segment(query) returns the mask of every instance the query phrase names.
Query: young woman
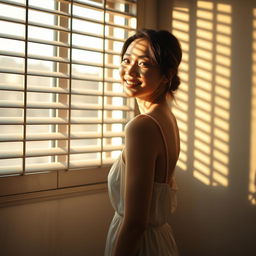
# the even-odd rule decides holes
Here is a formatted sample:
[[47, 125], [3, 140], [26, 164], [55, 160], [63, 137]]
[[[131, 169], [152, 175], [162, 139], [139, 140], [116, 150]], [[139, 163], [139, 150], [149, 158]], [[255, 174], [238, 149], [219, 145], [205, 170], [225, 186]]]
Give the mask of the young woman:
[[175, 117], [170, 108], [170, 103], [174, 98], [174, 93], [178, 88], [180, 81], [177, 74], [182, 55], [180, 45], [177, 39], [167, 31], [143, 30], [138, 32], [124, 43], [121, 55], [122, 59], [120, 70], [120, 74], [124, 90], [128, 97], [135, 97], [141, 114], [137, 116], [126, 125], [125, 132], [125, 148], [117, 161], [113, 164], [108, 177], [108, 184], [110, 197], [115, 213], [109, 229], [104, 256], [174, 256], [178, 255], [171, 228], [167, 222], [168, 217], [175, 207], [175, 199], [176, 185], [173, 176], [180, 149], [179, 133]]

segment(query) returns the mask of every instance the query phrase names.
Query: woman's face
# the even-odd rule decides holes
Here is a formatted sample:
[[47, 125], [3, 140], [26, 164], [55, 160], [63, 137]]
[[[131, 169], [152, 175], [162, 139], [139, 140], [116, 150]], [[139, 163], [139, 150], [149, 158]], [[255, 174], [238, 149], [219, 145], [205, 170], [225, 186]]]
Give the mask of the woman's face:
[[144, 39], [136, 39], [130, 44], [125, 53], [121, 64], [120, 71], [120, 75], [122, 83], [123, 84], [125, 93], [130, 97], [135, 97], [144, 100], [153, 102], [156, 99], [165, 91], [166, 84], [168, 80], [162, 73], [158, 65], [154, 62], [150, 56], [149, 47], [150, 47], [148, 41]]

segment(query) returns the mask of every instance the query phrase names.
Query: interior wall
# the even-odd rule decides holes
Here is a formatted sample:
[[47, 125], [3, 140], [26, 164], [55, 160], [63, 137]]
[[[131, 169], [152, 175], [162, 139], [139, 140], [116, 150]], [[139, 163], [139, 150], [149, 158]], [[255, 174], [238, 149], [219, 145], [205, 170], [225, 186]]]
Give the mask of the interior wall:
[[[229, 86], [227, 106], [229, 105], [227, 123], [228, 131], [227, 152], [217, 156], [221, 159], [227, 159], [226, 165], [227, 171], [225, 179], [226, 184], [216, 184], [213, 177], [217, 172], [213, 164], [216, 159], [214, 144], [210, 144], [209, 155], [210, 163], [205, 173], [209, 171], [209, 184], [204, 183], [195, 176], [198, 171], [195, 166], [196, 157], [195, 150], [195, 129], [196, 107], [195, 100], [198, 98], [196, 88], [198, 88], [196, 77], [198, 76], [198, 66], [197, 38], [201, 39], [205, 36], [199, 33], [197, 20], [198, 0], [180, 0], [174, 1], [160, 0], [158, 9], [163, 9], [171, 3], [170, 9], [158, 14], [158, 28], [171, 30], [171, 23], [165, 21], [172, 17], [172, 6], [186, 7], [189, 18], [185, 27], [176, 27], [178, 32], [188, 34], [188, 39], [186, 51], [188, 50], [189, 60], [187, 64], [188, 90], [188, 97], [187, 102], [181, 104], [187, 104], [187, 111], [182, 112], [188, 119], [186, 160], [184, 160], [186, 168], [177, 167], [176, 175], [179, 188], [178, 195], [178, 208], [170, 221], [174, 230], [181, 256], [196, 256], [256, 255], [255, 239], [256, 235], [255, 215], [256, 217], [255, 190], [256, 183], [255, 154], [251, 150], [256, 143], [252, 128], [255, 127], [255, 97], [255, 60], [255, 42], [253, 49], [253, 40], [255, 41], [256, 5], [255, 1], [249, 0], [245, 1], [233, 0], [214, 0], [199, 1], [203, 3], [213, 3], [213, 20], [218, 19], [217, 12], [217, 3], [230, 5], [231, 18], [229, 56], [230, 66], [222, 69], [216, 69], [226, 64], [215, 62], [217, 53], [220, 48], [214, 48], [214, 45], [221, 46], [216, 35], [217, 24], [213, 24], [213, 50], [208, 51], [213, 57], [212, 63], [208, 63], [214, 71], [210, 74], [213, 78], [211, 86], [216, 93], [214, 87], [219, 85], [214, 77], [220, 72], [229, 76]], [[214, 138], [214, 120], [210, 125], [210, 143]], [[219, 22], [222, 26], [228, 24], [229, 19]], [[216, 106], [212, 103], [212, 115]], [[220, 119], [225, 120], [225, 111]], [[202, 56], [202, 60], [207, 60], [207, 56]], [[205, 159], [196, 159], [204, 163]], [[177, 19], [177, 24], [184, 21]], [[225, 30], [218, 35], [225, 35]], [[212, 94], [211, 100], [217, 95]], [[220, 14], [225, 14], [220, 8]], [[209, 118], [213, 121], [213, 115]], [[201, 153], [205, 153], [202, 147]], [[209, 20], [206, 15], [205, 21]], [[209, 36], [208, 41], [212, 41]]]
[[138, 29], [149, 28], [155, 29], [157, 28], [158, 10], [159, 5], [157, 0], [141, 0], [137, 1], [137, 27]]
[[113, 215], [113, 211], [110, 205], [107, 191], [95, 193], [87, 193], [65, 198], [61, 198], [52, 200], [35, 200], [22, 204], [4, 207], [0, 208], [0, 255], [3, 256], [56, 256], [85, 255], [102, 256], [104, 251], [107, 231]]

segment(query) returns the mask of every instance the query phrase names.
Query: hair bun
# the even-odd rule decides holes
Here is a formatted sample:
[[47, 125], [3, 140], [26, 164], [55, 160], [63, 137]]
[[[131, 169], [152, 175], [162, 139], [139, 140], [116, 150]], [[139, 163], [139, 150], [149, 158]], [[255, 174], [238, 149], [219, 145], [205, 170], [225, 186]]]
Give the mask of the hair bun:
[[177, 74], [175, 75], [174, 75], [171, 81], [169, 91], [172, 92], [176, 91], [178, 88], [181, 82], [180, 79], [180, 78]]

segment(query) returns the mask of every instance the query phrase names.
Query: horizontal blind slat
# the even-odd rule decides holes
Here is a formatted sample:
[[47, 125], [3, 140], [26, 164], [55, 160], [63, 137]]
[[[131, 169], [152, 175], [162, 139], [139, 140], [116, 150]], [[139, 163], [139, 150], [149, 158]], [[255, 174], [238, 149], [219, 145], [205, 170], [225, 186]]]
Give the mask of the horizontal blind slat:
[[[70, 76], [66, 74], [59, 72], [55, 72], [37, 71], [29, 70], [27, 73], [27, 75], [34, 76], [51, 77], [58, 78], [69, 78]], [[92, 76], [78, 75], [72, 75], [72, 79], [87, 81], [102, 82], [104, 78], [100, 77]], [[13, 68], [14, 69], [0, 67], [0, 73], [19, 74], [25, 75], [25, 71]], [[107, 78], [103, 81], [110, 83], [117, 83], [121, 82], [117, 79], [111, 78]]]
[[52, 162], [54, 163], [37, 164], [28, 164], [26, 167], [26, 173], [33, 173], [47, 171], [47, 172], [52, 171], [59, 170], [63, 170], [67, 169], [67, 165], [63, 164], [65, 163], [57, 162]]
[[45, 149], [41, 148], [39, 149], [30, 149], [26, 151], [26, 157], [36, 157], [45, 156], [62, 155], [67, 155], [68, 151], [64, 149], [60, 148], [47, 148]]
[[[104, 106], [104, 107], [100, 105], [87, 104], [83, 104], [71, 103], [71, 109], [78, 110], [115, 110], [130, 111], [134, 110], [126, 106], [105, 105]], [[36, 109], [70, 109], [70, 108], [67, 104], [55, 102], [28, 102], [26, 105], [27, 108]], [[22, 101], [12, 101], [12, 102], [5, 100], [0, 100], [0, 108], [24, 108], [24, 102]]]
[[[101, 96], [103, 93], [99, 91], [91, 90], [85, 90], [72, 88], [71, 90], [72, 94], [88, 95], [95, 96]], [[122, 97], [126, 97], [125, 93], [121, 92], [105, 91], [104, 92], [104, 96]]]
[[69, 28], [66, 28], [55, 25], [50, 25], [37, 22], [28, 21], [28, 23], [25, 22], [25, 20], [23, 20], [15, 18], [9, 18], [4, 16], [0, 16], [0, 20], [9, 22], [16, 23], [18, 24], [31, 26], [43, 28], [50, 29], [54, 31], [58, 31], [69, 32], [67, 33], [71, 32]]
[[[103, 123], [102, 120], [100, 120], [96, 118], [71, 118], [71, 123], [74, 124], [101, 124]], [[104, 123], [108, 124], [112, 124], [117, 123], [124, 124], [128, 121], [125, 119], [114, 119], [106, 118], [108, 119], [104, 119]]]
[[[27, 89], [28, 92], [33, 92], [50, 93], [58, 93], [69, 94], [69, 91], [66, 89], [58, 87], [54, 87], [40, 86], [30, 86]], [[0, 83], [0, 90], [13, 91], [23, 91], [24, 89], [25, 88], [21, 85], [14, 85], [4, 84]]]
[[[70, 48], [70, 44], [69, 43], [65, 43], [52, 40], [51, 41], [47, 40], [29, 37], [27, 41], [31, 43], [45, 44], [46, 45], [62, 47], [66, 48]], [[90, 51], [94, 52], [103, 53], [103, 50], [98, 48], [87, 47], [75, 44], [74, 42], [72, 45], [72, 49], [77, 49], [81, 50]], [[25, 37], [16, 35], [13, 35], [0, 33], [0, 38], [3, 38], [13, 40], [21, 41], [25, 42]], [[115, 51], [106, 49], [104, 52], [107, 54], [114, 55], [120, 55], [120, 52]], [[98, 37], [101, 38], [103, 37]]]
[[[54, 117], [49, 118], [39, 117], [28, 117], [27, 120], [27, 124], [43, 125], [44, 124], [66, 124], [68, 123], [67, 119], [63, 118], [57, 118], [59, 117], [52, 118]], [[24, 118], [20, 117], [0, 117], [0, 124], [9, 125], [17, 125], [24, 124]]]
[[123, 42], [126, 40], [124, 39], [116, 38], [111, 36], [105, 35], [106, 36], [102, 35], [104, 34], [100, 35], [93, 33], [81, 31], [82, 30], [73, 29], [72, 32], [73, 34], [77, 34], [87, 36], [93, 37], [101, 39], [110, 40], [120, 42], [124, 43]]
[[[69, 78], [69, 76], [63, 73], [59, 72], [55, 72], [37, 71], [29, 70], [27, 73], [27, 75], [36, 76], [48, 77], [61, 78]], [[20, 69], [14, 68], [13, 69], [9, 68], [0, 67], [0, 73], [17, 74], [25, 75], [25, 71]], [[100, 79], [97, 80], [101, 81]]]
[[[115, 41], [124, 43], [125, 39], [118, 38], [111, 36], [106, 35], [104, 36], [103, 34], [101, 35], [93, 33], [81, 31], [82, 30], [73, 29], [72, 32], [74, 34], [82, 35], [102, 39]], [[49, 25], [40, 23], [32, 22], [28, 22], [29, 27], [30, 26], [48, 29], [50, 29], [54, 31], [60, 31], [68, 33], [71, 33], [71, 30], [58, 26]], [[19, 24], [24, 25], [26, 25], [25, 21], [23, 21], [19, 19], [9, 18], [2, 16], [0, 16], [0, 20], [10, 22]]]
[[[105, 138], [120, 137], [124, 137], [124, 132], [104, 132], [103, 136], [101, 133], [95, 132], [83, 132], [77, 133], [79, 132], [74, 132], [70, 134], [70, 139], [78, 140], [81, 139], [86, 139]], [[68, 135], [63, 133], [57, 132], [53, 132], [55, 133], [39, 133], [27, 134], [26, 139], [26, 141], [35, 141], [54, 140], [66, 140], [68, 139]], [[0, 142], [4, 142], [23, 141], [23, 136], [22, 134], [14, 133], [9, 133], [5, 134], [0, 134]]]
[[20, 175], [22, 172], [22, 167], [19, 165], [10, 165], [8, 166], [0, 166], [0, 172], [1, 176], [14, 175]]
[[[66, 134], [60, 133], [54, 132], [56, 133], [47, 133], [31, 134], [27, 134], [26, 139], [26, 141], [33, 141], [50, 140], [57, 140], [68, 139], [68, 135]], [[8, 141], [23, 141], [23, 135], [21, 134], [17, 134], [13, 133], [9, 134], [8, 133], [6, 134], [1, 134], [0, 136], [0, 140], [1, 142]]]
[[[93, 4], [86, 3], [82, 1], [76, 0], [75, 0], [72, 2], [76, 5], [79, 5], [85, 7], [89, 7], [96, 10], [100, 10], [104, 11], [104, 7], [92, 5]], [[135, 17], [136, 17], [136, 15], [127, 13], [126, 11], [125, 15], [123, 12], [113, 9], [106, 8], [106, 12], [107, 11], [110, 13], [120, 13], [122, 16], [130, 18]], [[131, 3], [135, 4], [134, 2], [130, 1], [120, 1], [120, 0], [117, 2], [126, 3]]]
[[[26, 105], [27, 108], [44, 109], [69, 109], [68, 105], [63, 103], [51, 102], [28, 102]], [[0, 100], [0, 108], [24, 108], [24, 102], [22, 101], [11, 101], [13, 102], [8, 101], [4, 101]]]
[[71, 108], [73, 109], [90, 110], [120, 110], [125, 111], [129, 111], [133, 110], [131, 109], [127, 106], [121, 106], [107, 105], [107, 104], [103, 106], [97, 105], [87, 105], [83, 104], [85, 105], [77, 104], [71, 104]]
[[[39, 55], [29, 54], [27, 56], [28, 59], [42, 60], [46, 61], [50, 61], [62, 63], [70, 63], [75, 64], [88, 66], [104, 68], [103, 67], [107, 68], [116, 69], [119, 67], [117, 65], [109, 64], [104, 65], [102, 64], [92, 62], [80, 61], [74, 60], [70, 61], [69, 59], [65, 59], [60, 57], [55, 57]], [[13, 57], [24, 58], [26, 57], [25, 53], [14, 52], [8, 51], [0, 51], [0, 55], [4, 56]]]
[[103, 138], [120, 137], [124, 137], [125, 133], [123, 132], [104, 132], [103, 136], [100, 133], [96, 132], [79, 132], [81, 133], [75, 132], [77, 133], [71, 133], [71, 139], [75, 139], [88, 138], [99, 138], [104, 137]]
[[[53, 14], [58, 16], [71, 17], [71, 15], [61, 11], [53, 10], [41, 7], [36, 6], [29, 4], [28, 7], [29, 10], [34, 10], [46, 13]], [[26, 4], [21, 3], [9, 0], [1, 0], [1, 3], [7, 4], [15, 7], [26, 8]]]
[[[90, 18], [86, 18], [82, 16], [77, 15], [73, 15], [73, 18], [76, 19], [84, 21], [89, 22], [96, 24], [105, 25], [117, 28], [125, 29], [127, 30], [129, 29], [130, 31], [134, 31], [137, 30], [128, 26], [115, 24], [111, 22], [106, 22], [95, 19]], [[119, 16], [124, 17], [126, 16], [124, 16], [119, 14]]]
[[17, 158], [21, 158], [23, 155], [22, 151], [16, 150], [9, 151], [5, 151], [1, 150], [0, 153], [0, 159], [4, 159]]
[[[123, 145], [118, 145], [114, 146], [110, 145], [101, 147], [102, 146], [93, 146], [89, 145], [91, 146], [77, 147], [73, 147], [70, 149], [70, 153], [73, 154], [92, 153], [101, 152], [101, 151], [105, 152], [121, 150], [123, 149]], [[68, 151], [62, 148], [42, 148], [38, 149], [36, 148], [32, 148], [34, 149], [30, 149], [26, 150], [25, 156], [28, 157], [39, 157], [46, 156], [63, 155], [67, 155]], [[23, 152], [19, 150], [15, 150], [9, 151], [0, 150], [0, 159], [23, 158]]]
[[[33, 43], [46, 44], [44, 45], [56, 46], [68, 48], [71, 46], [68, 43], [60, 42], [53, 40], [49, 41], [51, 40], [40, 39], [36, 38], [28, 37], [27, 42]], [[13, 40], [21, 41], [25, 42], [26, 40], [24, 36], [15, 35], [0, 33], [0, 38], [3, 38]]]
[[[68, 151], [60, 148], [49, 148], [45, 149], [41, 148], [42, 149], [33, 149], [27, 150], [26, 154], [24, 155], [27, 157], [38, 157], [45, 156], [62, 155], [66, 155]], [[23, 152], [21, 151], [16, 150], [8, 151], [2, 151], [1, 149], [0, 154], [0, 159], [5, 159], [18, 158], [22, 158], [23, 156]]]
[[0, 51], [0, 55], [5, 56], [16, 57], [23, 58], [27, 57], [29, 59], [43, 60], [47, 61], [51, 61], [63, 63], [69, 63], [70, 61], [70, 60], [59, 57], [47, 56], [31, 54], [28, 54], [26, 57], [25, 53], [18, 52], [6, 51]]
[[[64, 118], [53, 117], [49, 118], [37, 117], [28, 117], [27, 120], [27, 124], [41, 125], [46, 124], [67, 124], [68, 120]], [[9, 125], [16, 125], [23, 124], [25, 120], [21, 117], [5, 117], [7, 118], [0, 117], [0, 124]], [[96, 118], [77, 118], [73, 117], [72, 119], [71, 117], [71, 123], [74, 124], [102, 124], [102, 121]], [[116, 119], [106, 118], [108, 119], [104, 119], [104, 123], [110, 124], [117, 123], [125, 124], [128, 121], [125, 119]]]
[[78, 147], [74, 147], [70, 149], [70, 153], [73, 154], [90, 153], [94, 153], [104, 151], [102, 152], [107, 152], [112, 151], [121, 150], [123, 149], [123, 145], [120, 145], [116, 146], [103, 146], [103, 150], [101, 146], [92, 146]]
[[113, 164], [115, 160], [114, 158], [105, 158], [102, 163], [101, 161], [96, 159], [94, 160], [83, 160], [71, 161], [70, 164], [70, 169], [86, 168], [98, 166], [107, 166]]
[[[69, 91], [66, 89], [58, 87], [35, 86], [34, 86], [30, 86], [27, 89], [28, 92], [35, 92], [48, 93], [52, 93], [69, 94]], [[71, 94], [78, 95], [97, 96], [102, 96], [103, 94], [103, 92], [94, 90], [87, 90], [72, 88]], [[19, 85], [15, 85], [1, 84], [0, 82], [0, 90], [13, 91], [22, 91], [24, 90], [23, 86]], [[125, 93], [121, 92], [105, 91], [104, 94], [104, 96], [115, 97], [126, 97]]]

